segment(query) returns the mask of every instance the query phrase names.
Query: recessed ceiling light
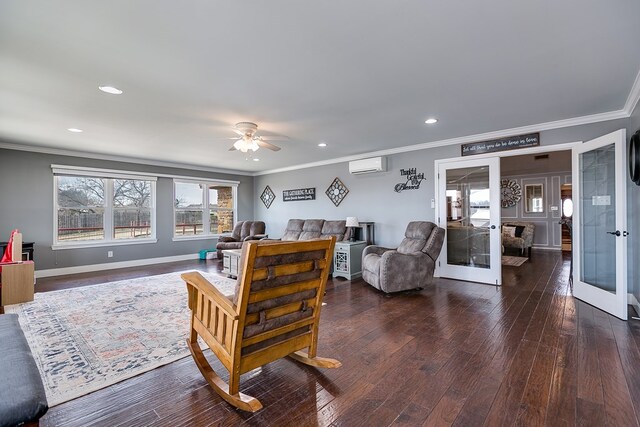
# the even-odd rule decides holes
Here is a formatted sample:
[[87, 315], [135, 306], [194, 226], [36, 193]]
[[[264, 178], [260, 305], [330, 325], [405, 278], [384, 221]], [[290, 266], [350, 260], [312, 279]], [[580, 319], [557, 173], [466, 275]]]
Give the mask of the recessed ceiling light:
[[327, 147], [327, 144], [323, 142], [322, 142], [317, 145], [320, 147]]
[[83, 130], [76, 128], [68, 128], [67, 130], [70, 132], [76, 133], [80, 133], [84, 131]]
[[123, 91], [117, 88], [110, 86], [99, 86], [99, 89], [104, 92], [107, 93], [117, 95], [119, 95], [123, 93]]
[[434, 118], [430, 118], [424, 121], [426, 122], [424, 123], [429, 124], [434, 124], [438, 122], [438, 120]]
[[253, 161], [256, 162], [257, 162], [261, 160], [258, 158], [253, 158]]

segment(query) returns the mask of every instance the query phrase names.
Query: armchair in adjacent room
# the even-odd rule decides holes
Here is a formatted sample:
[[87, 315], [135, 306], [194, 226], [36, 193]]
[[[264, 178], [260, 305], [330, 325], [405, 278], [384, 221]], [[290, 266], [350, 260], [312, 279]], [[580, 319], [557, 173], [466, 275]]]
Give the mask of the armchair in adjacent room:
[[384, 248], [379, 246], [369, 246], [364, 249], [362, 257], [362, 263], [363, 269], [362, 276], [365, 282], [382, 291], [388, 293], [412, 289], [421, 288], [431, 283], [435, 267], [435, 263], [440, 253], [444, 240], [445, 230], [430, 222], [422, 221], [409, 222], [405, 232], [405, 237], [397, 249]]
[[223, 236], [219, 238], [216, 247], [218, 260], [223, 258], [222, 250], [231, 249], [241, 249], [243, 242], [253, 240], [260, 240], [266, 237], [265, 230], [265, 223], [262, 221], [238, 221], [235, 225], [231, 236]]

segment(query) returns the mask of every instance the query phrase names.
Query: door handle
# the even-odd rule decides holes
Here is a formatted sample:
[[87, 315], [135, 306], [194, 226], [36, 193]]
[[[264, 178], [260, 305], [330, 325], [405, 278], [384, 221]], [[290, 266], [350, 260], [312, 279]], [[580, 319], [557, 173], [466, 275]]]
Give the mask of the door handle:
[[617, 236], [621, 236], [622, 233], [618, 230], [614, 231], [616, 232], [611, 231], [607, 232], [607, 234], [611, 234]]
[[627, 237], [630, 233], [626, 231], [623, 231], [622, 235], [623, 237]]
[[496, 226], [495, 225], [491, 225], [490, 228], [492, 229], [496, 229]]

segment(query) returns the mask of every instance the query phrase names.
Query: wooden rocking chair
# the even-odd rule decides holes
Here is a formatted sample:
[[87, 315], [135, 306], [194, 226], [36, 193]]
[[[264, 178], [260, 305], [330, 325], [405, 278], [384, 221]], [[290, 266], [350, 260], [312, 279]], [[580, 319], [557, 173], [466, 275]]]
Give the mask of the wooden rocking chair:
[[[208, 383], [222, 398], [239, 409], [254, 412], [263, 407], [257, 399], [239, 392], [240, 375], [285, 356], [314, 367], [335, 368], [342, 366], [338, 360], [316, 357], [319, 320], [322, 299], [324, 294], [336, 237], [326, 239], [292, 242], [252, 241], [244, 244], [234, 298], [232, 302], [197, 272], [191, 272], [180, 275], [187, 284], [191, 317], [191, 331], [188, 345], [195, 362]], [[225, 383], [214, 371], [204, 356], [197, 341], [199, 335], [229, 372], [229, 384]], [[300, 351], [307, 348], [307, 353]]]

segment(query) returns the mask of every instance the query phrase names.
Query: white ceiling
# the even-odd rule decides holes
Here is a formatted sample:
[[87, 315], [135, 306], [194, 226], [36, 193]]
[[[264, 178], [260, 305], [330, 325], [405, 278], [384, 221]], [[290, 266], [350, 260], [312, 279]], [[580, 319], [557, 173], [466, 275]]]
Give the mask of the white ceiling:
[[[235, 170], [260, 171], [434, 141], [619, 110], [624, 107], [639, 70], [640, 4], [637, 0], [435, 1], [258, 1], [49, 1], [1, 0], [0, 5], [0, 138], [6, 142]], [[230, 126], [239, 121], [256, 121], [265, 135], [276, 133], [288, 136], [279, 153], [259, 149], [260, 162], [247, 161], [242, 153], [226, 151], [232, 145]], [[124, 89], [122, 96], [106, 95], [96, 88], [105, 83]], [[441, 121], [427, 127], [423, 121], [433, 115]], [[85, 130], [78, 135], [66, 131], [70, 126]], [[323, 150], [316, 146], [322, 140], [329, 145]]]

